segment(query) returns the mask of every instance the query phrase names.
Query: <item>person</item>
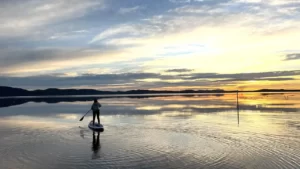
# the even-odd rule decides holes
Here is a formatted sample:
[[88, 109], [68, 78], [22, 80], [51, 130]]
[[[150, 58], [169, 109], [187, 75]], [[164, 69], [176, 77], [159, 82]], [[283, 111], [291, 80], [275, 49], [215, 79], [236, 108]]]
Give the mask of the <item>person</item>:
[[98, 122], [99, 125], [100, 123], [99, 115], [100, 113], [99, 107], [102, 107], [100, 103], [99, 103], [97, 99], [94, 99], [94, 103], [93, 103], [91, 108], [93, 112], [93, 126], [95, 121], [95, 116], [97, 116]]

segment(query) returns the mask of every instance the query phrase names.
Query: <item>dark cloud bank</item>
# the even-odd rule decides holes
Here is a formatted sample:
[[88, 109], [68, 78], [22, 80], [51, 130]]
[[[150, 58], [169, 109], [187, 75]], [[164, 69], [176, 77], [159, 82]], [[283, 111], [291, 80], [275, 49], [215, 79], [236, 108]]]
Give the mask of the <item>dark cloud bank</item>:
[[[14, 77], [0, 76], [0, 86], [10, 86], [31, 89], [41, 88], [42, 89], [54, 87], [59, 88], [63, 88], [84, 86], [105, 87], [110, 86], [116, 89], [124, 87], [125, 90], [132, 89], [142, 89], [166, 87], [187, 86], [211, 87], [216, 85], [220, 86], [225, 85], [234, 85], [238, 82], [254, 80], [261, 81], [287, 81], [296, 80], [294, 76], [300, 76], [300, 70], [271, 72], [249, 73], [229, 74], [207, 73], [186, 73], [190, 69], [175, 69], [175, 72], [181, 72], [185, 72], [185, 74], [173, 75], [167, 75], [156, 73], [132, 73], [110, 74], [83, 74], [79, 76], [73, 77], [68, 77], [53, 75], [38, 76], [22, 77]], [[146, 79], [160, 79], [160, 81], [152, 81], [154, 82], [143, 81]], [[181, 80], [181, 82], [169, 82], [166, 80]], [[171, 72], [174, 72], [172, 69]]]

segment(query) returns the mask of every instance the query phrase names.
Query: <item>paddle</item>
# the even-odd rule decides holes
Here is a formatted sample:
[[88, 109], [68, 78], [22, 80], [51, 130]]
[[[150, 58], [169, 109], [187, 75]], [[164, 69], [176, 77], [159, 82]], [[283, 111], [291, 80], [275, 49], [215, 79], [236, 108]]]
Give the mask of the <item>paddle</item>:
[[90, 110], [78, 121], [82, 121], [84, 119], [85, 115], [86, 115], [92, 110]]

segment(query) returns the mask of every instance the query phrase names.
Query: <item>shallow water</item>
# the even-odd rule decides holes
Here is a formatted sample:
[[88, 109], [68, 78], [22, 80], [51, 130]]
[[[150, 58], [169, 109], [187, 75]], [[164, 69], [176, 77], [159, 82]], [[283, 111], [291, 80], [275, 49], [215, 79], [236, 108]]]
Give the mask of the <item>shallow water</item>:
[[257, 93], [240, 94], [238, 104], [235, 94], [191, 95], [154, 96], [122, 97], [113, 98], [105, 97], [98, 99], [103, 106], [101, 110], [101, 123], [105, 126], [105, 131], [101, 133], [94, 133], [87, 126], [92, 117], [90, 113], [81, 123], [79, 119], [90, 107], [92, 97], [56, 98], [22, 98], [0, 99], [0, 169], [37, 169], [74, 168], [79, 169], [102, 168], [206, 168], [239, 169], [243, 168], [250, 169], [254, 168], [271, 169], [282, 168], [291, 169], [300, 168], [300, 93], [265, 94]]

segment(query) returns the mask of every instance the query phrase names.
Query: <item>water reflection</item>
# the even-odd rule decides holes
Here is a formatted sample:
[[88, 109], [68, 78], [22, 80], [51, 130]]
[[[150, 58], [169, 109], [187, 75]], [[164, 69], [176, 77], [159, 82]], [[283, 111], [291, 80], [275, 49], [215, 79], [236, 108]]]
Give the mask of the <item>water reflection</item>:
[[[106, 115], [128, 114], [147, 115], [174, 112], [178, 111], [182, 113], [186, 112], [201, 113], [210, 113], [236, 111], [238, 110], [243, 111], [245, 110], [267, 112], [298, 112], [300, 108], [300, 94], [294, 93], [287, 93], [283, 95], [276, 93], [277, 94], [239, 93], [238, 98], [235, 93], [233, 94], [217, 95], [212, 94], [208, 95], [200, 95], [202, 94], [195, 95], [183, 96], [179, 95], [161, 96], [158, 95], [150, 96], [105, 97], [100, 98], [104, 105], [101, 114]], [[12, 98], [0, 99], [0, 108], [10, 108], [8, 109], [1, 109], [1, 115], [22, 115], [26, 114], [44, 116], [59, 112], [59, 116], [63, 116], [65, 118], [77, 118], [78, 114], [82, 115], [89, 107], [91, 101], [94, 96], [89, 97], [80, 97], [58, 98]], [[21, 107], [17, 105], [25, 105], [32, 106], [31, 102], [36, 103], [34, 111], [29, 107], [27, 112], [27, 107]]]
[[85, 139], [85, 132], [88, 131], [84, 128], [80, 126], [79, 125], [80, 133], [80, 137], [83, 139]]
[[101, 149], [100, 138], [100, 132], [93, 131], [93, 135], [92, 148], [93, 153], [92, 158], [92, 159], [96, 159], [100, 158], [99, 151]]
[[239, 92], [237, 92], [237, 99], [236, 97], [237, 101], [237, 117], [238, 127], [240, 123], [239, 110]]
[[71, 101], [58, 99], [58, 103], [37, 102], [31, 101], [23, 104], [0, 108], [0, 151], [1, 157], [0, 166], [9, 166], [6, 168], [74, 168], [85, 169], [102, 167], [107, 168], [141, 168], [145, 166], [149, 168], [218, 168], [222, 169], [243, 168], [263, 168], [267, 169], [286, 168], [299, 168], [300, 164], [300, 94], [295, 93], [282, 95], [274, 94], [265, 95], [257, 94], [234, 93], [221, 96], [210, 95], [198, 96], [161, 96], [138, 98], [106, 98], [101, 100], [103, 107], [101, 111], [101, 122], [110, 129], [103, 133], [94, 132], [88, 128], [88, 121], [92, 118], [90, 113], [81, 123], [79, 119], [90, 107], [90, 98], [86, 101], [76, 98]]
[[144, 94], [146, 95], [123, 95], [119, 96], [117, 95], [99, 96], [66, 96], [38, 97], [6, 97], [0, 98], [1, 102], [0, 103], [0, 108], [3, 107], [7, 107], [19, 105], [24, 104], [30, 102], [42, 103], [42, 102], [46, 103], [50, 103], [71, 102], [80, 102], [78, 101], [84, 102], [93, 100], [96, 97], [99, 99], [109, 99], [113, 98], [115, 99], [124, 98], [141, 99], [150, 98], [154, 98], [165, 97], [163, 98], [178, 96], [190, 98], [197, 97], [215, 96], [218, 97], [225, 95], [223, 94], [180, 94], [160, 95], [156, 94], [150, 95]]
[[[100, 134], [101, 132], [96, 131], [92, 131], [92, 137], [91, 146], [91, 150], [93, 154], [92, 155], [92, 159], [97, 159], [101, 157], [100, 154], [101, 147], [100, 138]], [[91, 129], [87, 129], [83, 127], [79, 126], [80, 132], [79, 130], [80, 136], [82, 139], [86, 139], [86, 133], [90, 134]], [[90, 139], [88, 136], [87, 139]]]

